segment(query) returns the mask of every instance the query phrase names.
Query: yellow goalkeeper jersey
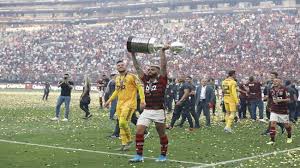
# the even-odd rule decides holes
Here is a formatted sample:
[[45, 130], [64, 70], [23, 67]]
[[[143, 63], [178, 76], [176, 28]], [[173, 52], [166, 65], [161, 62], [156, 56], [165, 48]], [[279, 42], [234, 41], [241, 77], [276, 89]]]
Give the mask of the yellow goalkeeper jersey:
[[235, 80], [231, 77], [229, 77], [225, 79], [222, 83], [222, 87], [224, 98], [224, 102], [229, 102], [238, 104], [239, 102], [237, 91], [237, 84]]
[[137, 76], [131, 73], [127, 73], [124, 75], [118, 75], [116, 78], [116, 83], [115, 90], [112, 95], [108, 101], [110, 102], [116, 98], [118, 98], [118, 101], [117, 106], [122, 108], [123, 107], [127, 107], [131, 108], [136, 109], [137, 105], [137, 91], [138, 91], [140, 96], [141, 102], [145, 102], [145, 97], [142, 83], [141, 82]]

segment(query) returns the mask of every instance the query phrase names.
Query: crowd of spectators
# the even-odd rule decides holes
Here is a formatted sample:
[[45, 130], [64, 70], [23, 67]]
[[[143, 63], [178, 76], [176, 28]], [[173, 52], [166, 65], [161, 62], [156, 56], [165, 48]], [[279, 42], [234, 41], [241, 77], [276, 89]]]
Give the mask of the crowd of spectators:
[[[300, 79], [300, 51], [299, 47], [300, 35], [300, 15], [296, 12], [287, 12], [275, 11], [267, 13], [252, 13], [216, 14], [201, 16], [180, 17], [176, 19], [164, 18], [121, 19], [111, 23], [94, 25], [51, 25], [32, 30], [10, 31], [6, 28], [0, 28], [0, 81], [5, 82], [42, 82], [46, 81], [53, 82], [58, 81], [63, 73], [69, 72], [75, 82], [81, 82], [85, 74], [89, 74], [95, 82], [100, 75], [112, 73], [115, 69], [115, 61], [122, 59], [129, 61], [129, 55], [126, 49], [126, 41], [129, 36], [156, 37], [164, 43], [178, 40], [186, 45], [185, 51], [176, 55], [168, 52], [168, 69], [170, 78], [183, 73], [195, 77], [193, 78], [209, 77], [220, 79], [224, 78], [227, 70], [236, 69], [238, 78], [254, 75], [264, 77], [270, 71], [278, 71], [284, 79]], [[139, 54], [139, 59], [144, 66], [158, 62], [158, 54]]]

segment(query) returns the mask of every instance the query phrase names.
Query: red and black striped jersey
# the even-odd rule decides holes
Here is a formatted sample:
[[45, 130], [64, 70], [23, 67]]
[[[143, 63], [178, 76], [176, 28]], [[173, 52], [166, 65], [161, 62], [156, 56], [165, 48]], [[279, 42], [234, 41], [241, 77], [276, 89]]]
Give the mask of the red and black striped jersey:
[[279, 99], [285, 99], [289, 98], [289, 94], [286, 88], [282, 86], [278, 88], [272, 87], [270, 91], [269, 92], [269, 100], [271, 112], [273, 112], [279, 114], [288, 114], [288, 102], [281, 102], [276, 104], [275, 102], [274, 104], [274, 100]]
[[146, 105], [145, 109], [164, 109], [164, 98], [165, 92], [167, 85], [168, 81], [167, 76], [164, 76], [160, 75], [156, 80], [152, 81], [150, 80], [150, 76], [146, 75], [144, 75], [142, 79], [144, 86], [145, 97]]

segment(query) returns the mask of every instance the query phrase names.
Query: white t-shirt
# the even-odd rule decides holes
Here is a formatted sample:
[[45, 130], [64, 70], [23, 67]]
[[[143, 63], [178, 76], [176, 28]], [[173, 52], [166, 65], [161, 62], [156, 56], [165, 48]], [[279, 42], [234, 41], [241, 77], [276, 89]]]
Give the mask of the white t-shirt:
[[200, 99], [206, 99], [205, 94], [206, 96], [206, 86], [202, 86], [201, 91]]

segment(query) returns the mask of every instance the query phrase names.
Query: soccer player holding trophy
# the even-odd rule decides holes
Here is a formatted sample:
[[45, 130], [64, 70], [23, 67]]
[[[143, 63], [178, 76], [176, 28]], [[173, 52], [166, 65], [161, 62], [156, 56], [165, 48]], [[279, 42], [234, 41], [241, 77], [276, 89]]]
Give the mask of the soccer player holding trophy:
[[[143, 38], [129, 37], [127, 44], [127, 48], [130, 53], [131, 51], [134, 66], [138, 74], [139, 78], [143, 81], [144, 85], [145, 99], [146, 104], [145, 108], [143, 112], [139, 118], [137, 123], [136, 138], [136, 154], [133, 158], [128, 161], [133, 162], [143, 162], [144, 160], [143, 156], [144, 136], [144, 132], [151, 122], [154, 122], [158, 133], [160, 138], [161, 152], [160, 156], [155, 160], [158, 162], [162, 162], [166, 161], [166, 158], [168, 146], [168, 138], [165, 132], [165, 127], [166, 115], [164, 109], [164, 96], [167, 85], [168, 80], [167, 73], [167, 60], [165, 55], [165, 51], [169, 49], [174, 52], [178, 53], [182, 50], [184, 46], [180, 43], [172, 43], [170, 47], [170, 45], [165, 45], [157, 44], [155, 38]], [[160, 66], [155, 65], [151, 65], [147, 74], [144, 73], [140, 65], [137, 60], [136, 56], [136, 52], [145, 53], [153, 53], [159, 50], [160, 52]]]

